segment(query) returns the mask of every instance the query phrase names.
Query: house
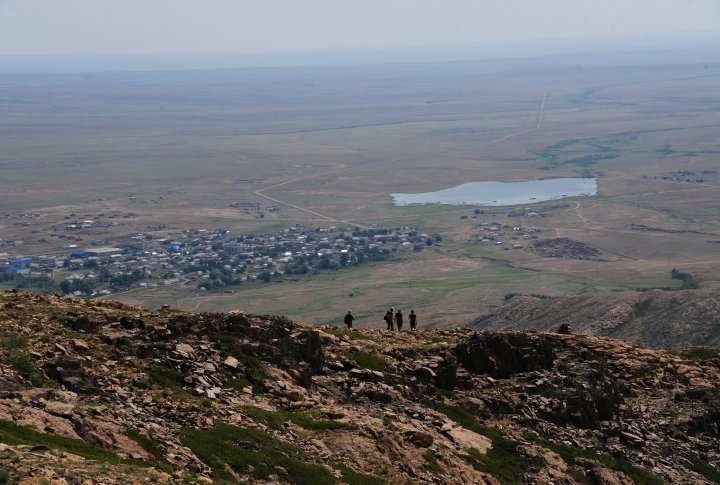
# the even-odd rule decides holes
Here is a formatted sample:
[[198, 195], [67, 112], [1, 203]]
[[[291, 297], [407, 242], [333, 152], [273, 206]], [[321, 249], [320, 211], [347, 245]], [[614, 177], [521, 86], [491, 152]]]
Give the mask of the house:
[[29, 275], [32, 271], [30, 267], [26, 266], [12, 266], [5, 268], [2, 270], [8, 273], [11, 273], [23, 275]]

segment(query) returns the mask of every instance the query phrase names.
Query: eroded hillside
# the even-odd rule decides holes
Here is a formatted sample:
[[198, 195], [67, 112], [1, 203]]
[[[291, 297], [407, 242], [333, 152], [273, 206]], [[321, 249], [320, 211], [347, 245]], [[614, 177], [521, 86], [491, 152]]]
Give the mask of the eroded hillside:
[[153, 311], [114, 302], [85, 301], [7, 292], [0, 295], [0, 478], [10, 483], [194, 483], [275, 482], [308, 484], [474, 483], [715, 483], [720, 475], [720, 360], [715, 349], [694, 349], [683, 354], [654, 351], [606, 338], [551, 333], [451, 330], [394, 333], [301, 326], [281, 317], [228, 314], [189, 314], [168, 309]]
[[668, 291], [656, 290], [646, 292], [590, 293], [592, 294], [552, 297], [519, 295], [512, 298], [506, 304], [483, 315], [470, 324], [471, 328], [554, 330], [561, 324], [568, 323], [576, 332], [625, 339], [650, 348], [678, 348], [693, 345], [720, 345], [720, 298], [715, 290], [696, 290]]

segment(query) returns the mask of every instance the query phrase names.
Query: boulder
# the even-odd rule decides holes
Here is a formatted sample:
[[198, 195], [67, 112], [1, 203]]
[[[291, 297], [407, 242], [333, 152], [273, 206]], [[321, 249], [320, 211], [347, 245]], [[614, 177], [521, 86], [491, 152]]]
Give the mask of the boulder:
[[554, 350], [553, 345], [549, 340], [537, 335], [519, 332], [502, 334], [494, 333], [475, 333], [467, 341], [456, 346], [454, 353], [461, 365], [473, 373], [486, 374], [496, 378], [507, 378], [521, 372], [552, 369], [554, 359]]
[[48, 376], [56, 380], [70, 390], [82, 394], [88, 394], [100, 392], [96, 379], [82, 367], [82, 362], [78, 359], [62, 358], [54, 362], [49, 363], [45, 366]]
[[91, 319], [86, 315], [82, 315], [75, 318], [71, 318], [67, 320], [67, 324], [74, 330], [78, 331], [82, 331], [90, 333], [96, 332], [99, 327], [104, 323], [99, 320], [95, 319]]
[[429, 433], [421, 431], [408, 431], [404, 433], [404, 439], [417, 447], [422, 448], [427, 448], [433, 445], [433, 437]]
[[436, 376], [437, 374], [436, 383], [437, 387], [442, 389], [451, 390], [455, 389], [458, 384], [458, 380], [457, 376], [458, 372], [458, 361], [452, 353], [447, 352], [439, 363], [437, 368], [435, 370]]

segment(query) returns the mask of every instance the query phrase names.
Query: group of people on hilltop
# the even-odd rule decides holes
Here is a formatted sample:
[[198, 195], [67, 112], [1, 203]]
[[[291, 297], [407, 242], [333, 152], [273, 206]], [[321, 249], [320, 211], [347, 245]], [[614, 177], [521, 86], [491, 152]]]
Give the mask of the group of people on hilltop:
[[[396, 326], [398, 331], [401, 331], [404, 321], [404, 317], [400, 308], [396, 311], [394, 307], [390, 307], [384, 316], [384, 320], [387, 325], [387, 330], [394, 331]], [[410, 310], [410, 314], [408, 315], [408, 319], [411, 331], [417, 329], [417, 314], [415, 314], [414, 310]], [[354, 317], [349, 309], [344, 318], [344, 323], [348, 329], [353, 329]]]
[[[389, 308], [384, 317], [384, 321], [386, 322], [387, 326], [387, 330], [393, 331], [395, 325], [398, 331], [401, 331], [404, 321], [404, 317], [402, 313], [401, 309], [397, 309], [397, 311], [395, 311], [394, 307]], [[415, 330], [417, 327], [417, 316], [413, 310], [411, 310], [408, 318], [411, 330]]]

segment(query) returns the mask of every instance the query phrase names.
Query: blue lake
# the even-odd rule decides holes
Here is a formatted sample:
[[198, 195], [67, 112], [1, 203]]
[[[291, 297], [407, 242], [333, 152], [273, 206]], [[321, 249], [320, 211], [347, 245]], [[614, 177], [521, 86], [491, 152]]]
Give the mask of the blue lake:
[[497, 206], [510, 205], [522, 205], [568, 197], [597, 195], [597, 183], [595, 178], [556, 178], [530, 181], [512, 182], [472, 182], [433, 192], [419, 193], [391, 193], [395, 205], [402, 206], [433, 204]]

